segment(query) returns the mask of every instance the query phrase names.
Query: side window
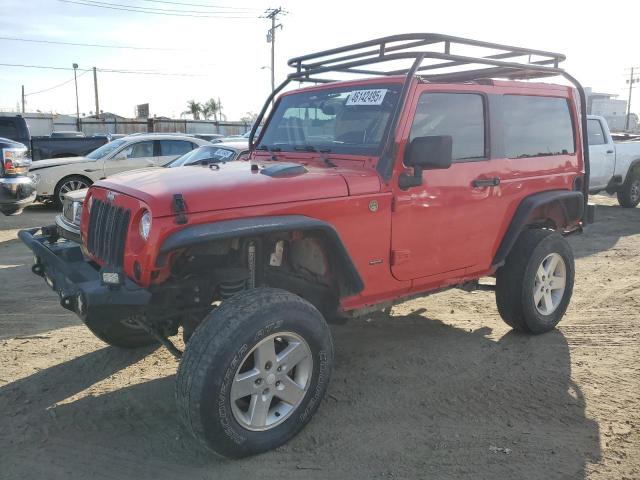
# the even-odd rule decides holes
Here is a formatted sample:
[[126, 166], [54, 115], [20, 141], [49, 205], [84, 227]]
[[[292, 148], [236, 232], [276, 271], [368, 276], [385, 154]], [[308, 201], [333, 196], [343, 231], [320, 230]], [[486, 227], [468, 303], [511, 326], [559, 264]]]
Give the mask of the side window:
[[540, 156], [567, 155], [575, 153], [575, 140], [573, 126], [568, 101], [564, 98], [533, 96], [505, 95], [503, 99], [503, 106], [504, 142], [506, 157], [511, 158], [524, 158]]
[[119, 156], [123, 154], [127, 158], [136, 158], [153, 157], [153, 141], [144, 141], [142, 142], [134, 143], [123, 149], [121, 153], [116, 156]]
[[192, 150], [194, 146], [194, 144], [188, 141], [182, 140], [160, 140], [160, 156], [177, 156], [182, 155]]
[[605, 136], [600, 121], [595, 119], [587, 119], [588, 131], [588, 141], [589, 145], [599, 145], [606, 144]]
[[242, 151], [238, 156], [237, 160], [249, 160], [250, 156], [250, 151], [246, 150], [247, 151]]
[[453, 138], [452, 151], [453, 161], [460, 161], [485, 157], [485, 118], [483, 97], [478, 94], [454, 93], [423, 93], [419, 100], [410, 133], [410, 140], [417, 137], [428, 136], [449, 135]]

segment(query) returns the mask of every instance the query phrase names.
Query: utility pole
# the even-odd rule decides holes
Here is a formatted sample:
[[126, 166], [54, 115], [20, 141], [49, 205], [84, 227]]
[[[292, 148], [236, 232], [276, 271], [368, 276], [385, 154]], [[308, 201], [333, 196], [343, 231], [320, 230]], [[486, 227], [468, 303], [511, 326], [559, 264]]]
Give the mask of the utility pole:
[[[280, 7], [276, 8], [268, 8], [262, 18], [267, 18], [271, 20], [271, 27], [267, 33], [267, 42], [271, 44], [271, 91], [275, 91], [275, 51], [276, 31], [279, 27], [281, 29], [283, 28], [282, 24], [276, 24], [278, 15], [285, 15], [288, 13]], [[273, 98], [272, 100], [272, 106], [273, 104]]]
[[97, 75], [97, 71], [96, 67], [93, 67], [94, 86], [95, 98], [95, 113], [96, 119], [100, 118], [99, 102], [98, 91]]
[[629, 84], [628, 104], [627, 107], [627, 112], [625, 126], [625, 130], [629, 131], [629, 124], [631, 109], [632, 89], [635, 83], [640, 83], [640, 78], [634, 78], [634, 71], [635, 67], [631, 67], [630, 72], [630, 78], [625, 82]]
[[80, 126], [79, 105], [78, 97], [77, 76], [77, 72], [78, 64], [74, 63], [72, 65], [74, 72], [75, 93], [76, 97], [76, 104], [77, 118], [76, 122], [77, 126], [77, 131], [80, 131]]
[[25, 94], [24, 85], [22, 85], [21, 92], [21, 96], [22, 112], [23, 116], [25, 113]]

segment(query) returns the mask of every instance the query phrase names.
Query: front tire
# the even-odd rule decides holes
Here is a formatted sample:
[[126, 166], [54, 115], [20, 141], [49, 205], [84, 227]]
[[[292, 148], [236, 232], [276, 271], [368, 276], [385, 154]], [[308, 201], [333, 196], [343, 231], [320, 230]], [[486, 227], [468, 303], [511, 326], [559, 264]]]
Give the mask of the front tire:
[[620, 205], [626, 208], [635, 208], [640, 202], [640, 172], [636, 168], [627, 173], [627, 177], [617, 193], [617, 198]]
[[191, 433], [213, 451], [226, 457], [239, 458], [273, 449], [287, 442], [307, 424], [319, 406], [328, 386], [333, 360], [333, 347], [330, 331], [324, 319], [315, 307], [298, 296], [282, 290], [269, 288], [259, 288], [243, 292], [225, 301], [206, 318], [191, 337], [178, 371], [176, 397], [178, 409], [184, 423]]
[[61, 209], [62, 207], [65, 194], [71, 191], [78, 190], [90, 187], [93, 182], [87, 178], [79, 175], [72, 175], [62, 179], [56, 186], [54, 190], [53, 200], [56, 208]]
[[573, 254], [570, 246], [560, 234], [549, 230], [537, 229], [529, 229], [522, 232], [506, 260], [505, 265], [498, 270], [496, 278], [496, 301], [499, 312], [504, 321], [515, 330], [537, 334], [552, 330], [564, 316], [572, 295], [575, 271]]

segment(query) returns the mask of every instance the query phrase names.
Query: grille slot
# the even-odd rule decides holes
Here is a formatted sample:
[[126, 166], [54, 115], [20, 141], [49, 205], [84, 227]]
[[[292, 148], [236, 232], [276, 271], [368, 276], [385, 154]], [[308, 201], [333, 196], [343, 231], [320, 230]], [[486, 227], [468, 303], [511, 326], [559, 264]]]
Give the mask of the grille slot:
[[130, 210], [115, 206], [94, 198], [91, 208], [88, 228], [87, 245], [87, 249], [92, 255], [106, 263], [108, 266], [117, 267], [123, 267], [123, 262], [126, 238], [128, 230], [130, 215]]

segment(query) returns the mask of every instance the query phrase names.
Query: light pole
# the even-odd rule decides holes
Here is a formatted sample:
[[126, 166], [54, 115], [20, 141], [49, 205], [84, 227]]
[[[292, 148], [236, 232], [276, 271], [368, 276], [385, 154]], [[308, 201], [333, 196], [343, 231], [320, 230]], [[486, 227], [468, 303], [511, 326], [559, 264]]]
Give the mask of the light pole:
[[80, 131], [80, 125], [79, 106], [78, 95], [77, 76], [77, 72], [78, 64], [73, 62], [72, 66], [74, 70], [75, 96], [76, 94], [76, 106], [77, 118], [76, 122], [77, 126], [77, 131]]

